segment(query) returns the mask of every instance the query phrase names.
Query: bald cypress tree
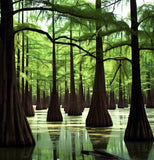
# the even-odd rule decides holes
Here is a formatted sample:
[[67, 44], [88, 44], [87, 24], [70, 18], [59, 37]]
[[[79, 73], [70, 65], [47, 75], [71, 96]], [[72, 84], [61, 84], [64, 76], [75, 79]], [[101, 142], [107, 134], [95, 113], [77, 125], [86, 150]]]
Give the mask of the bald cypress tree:
[[[86, 121], [86, 126], [97, 127], [112, 126], [112, 121], [107, 109], [106, 97], [105, 84], [104, 65], [103, 61], [102, 63], [103, 56], [102, 51], [103, 51], [103, 47], [102, 38], [100, 34], [101, 28], [101, 27], [100, 23], [96, 22], [96, 58], [96, 65], [95, 78], [94, 82], [93, 91], [90, 108]], [[101, 11], [101, 0], [96, 0], [96, 10]]]
[[127, 126], [124, 139], [126, 141], [153, 141], [154, 139], [152, 131], [148, 121], [144, 106], [142, 93], [141, 90], [140, 68], [140, 63], [139, 48], [138, 31], [137, 12], [137, 7], [136, 0], [130, 0], [131, 18], [131, 28], [132, 30], [131, 35], [131, 39], [132, 59], [132, 84], [131, 103], [130, 112]]
[[1, 63], [0, 64], [0, 72], [1, 76], [0, 81], [0, 131], [0, 146], [6, 147], [13, 146], [31, 146], [35, 144], [35, 141], [30, 128], [20, 101], [16, 78], [15, 63], [14, 41], [13, 26], [13, 4], [12, 0], [1, 0], [1, 26], [2, 24], [1, 31], [1, 44], [0, 59]]

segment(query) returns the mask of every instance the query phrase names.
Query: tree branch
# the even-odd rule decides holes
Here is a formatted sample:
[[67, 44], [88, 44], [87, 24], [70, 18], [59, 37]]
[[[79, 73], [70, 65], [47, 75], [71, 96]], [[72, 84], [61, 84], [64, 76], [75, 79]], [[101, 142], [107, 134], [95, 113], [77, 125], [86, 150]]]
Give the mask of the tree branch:
[[53, 43], [57, 44], [70, 45], [74, 46], [80, 49], [88, 54], [88, 55], [94, 57], [92, 58], [96, 58], [96, 56], [95, 56], [80, 46], [74, 43], [60, 42], [56, 41], [46, 32], [42, 30], [38, 29], [31, 28], [25, 27], [27, 28], [22, 28], [16, 31], [14, 31], [14, 35], [15, 34], [21, 31], [28, 30], [26, 31], [31, 31], [46, 35], [49, 40]]
[[138, 21], [138, 26], [143, 22], [149, 18], [153, 18], [154, 16], [152, 15], [150, 15], [144, 18], [139, 22]]
[[110, 57], [103, 60], [103, 62], [110, 60], [114, 60], [118, 61], [121, 60], [125, 60], [131, 63], [133, 63], [131, 62], [133, 61], [128, 58], [120, 56], [121, 57]]
[[120, 69], [121, 65], [121, 63], [120, 63], [114, 75], [112, 81], [111, 79], [110, 84], [111, 86], [117, 74], [119, 69]]
[[[60, 39], [64, 38], [69, 40], [72, 39], [66, 36], [60, 36], [56, 38], [55, 37], [55, 41], [59, 39]], [[73, 39], [72, 40], [77, 42], [81, 40]]]
[[12, 3], [13, 5], [19, 2], [23, 1], [24, 0], [19, 0], [17, 1], [16, 1]]
[[147, 47], [140, 47], [139, 50], [149, 50], [154, 51], [154, 46], [153, 48]]
[[111, 46], [111, 47], [103, 51], [103, 53], [104, 53], [113, 49], [117, 48], [118, 47], [125, 46], [126, 45], [131, 46], [131, 44], [127, 41], [125, 42], [120, 44], [114, 45], [116, 46]]
[[[19, 9], [14, 11], [13, 14], [13, 15], [19, 12], [24, 11], [33, 11], [38, 10], [42, 11], [40, 10], [47, 11], [55, 11], [65, 14], [67, 14], [81, 18], [91, 19], [93, 20], [97, 20], [98, 17], [95, 15], [91, 14], [87, 14], [86, 15], [86, 10], [81, 10], [80, 8], [80, 11], [78, 7], [77, 9], [79, 10], [77, 12], [74, 8], [73, 10], [73, 7], [63, 6], [57, 5], [53, 5], [52, 8], [41, 7], [27, 8]], [[91, 10], [94, 11], [96, 10]], [[83, 13], [84, 11], [85, 13]], [[81, 14], [82, 13], [84, 14]]]
[[109, 4], [109, 5], [104, 6], [103, 8], [109, 7], [116, 4], [117, 3], [121, 1], [122, 0], [118, 0], [114, 2]]

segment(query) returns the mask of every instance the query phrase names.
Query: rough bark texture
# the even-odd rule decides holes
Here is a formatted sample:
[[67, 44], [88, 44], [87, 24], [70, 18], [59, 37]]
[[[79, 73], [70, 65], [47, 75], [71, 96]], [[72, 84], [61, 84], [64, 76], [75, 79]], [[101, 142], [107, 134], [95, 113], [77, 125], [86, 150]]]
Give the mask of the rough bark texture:
[[93, 93], [90, 108], [86, 121], [86, 126], [97, 127], [113, 126], [112, 125], [112, 121], [110, 116], [107, 110], [106, 102], [105, 85], [104, 74], [103, 69], [103, 64], [100, 62], [96, 63], [96, 67], [95, 80], [94, 82]]
[[13, 9], [13, 4], [11, 0], [1, 0], [1, 12], [2, 34], [2, 50], [0, 55], [1, 63], [0, 72], [1, 76], [0, 81], [0, 131], [0, 146], [2, 147], [19, 146], [31, 146], [35, 144], [35, 141], [30, 128], [21, 104], [21, 102], [19, 98], [19, 94], [17, 86], [16, 78], [15, 63], [14, 44], [13, 27], [13, 15], [12, 17]]
[[60, 106], [58, 102], [58, 94], [56, 90], [56, 94], [53, 90], [50, 97], [50, 101], [47, 115], [47, 121], [62, 121], [63, 119], [60, 109]]
[[[131, 104], [129, 117], [127, 127], [125, 133], [124, 140], [127, 141], [152, 141], [154, 140], [152, 131], [148, 121], [144, 107], [142, 94], [141, 91], [141, 81], [140, 76], [139, 51], [138, 37], [137, 33], [138, 29], [137, 16], [137, 8], [136, 1], [134, 0], [130, 0], [131, 16], [131, 26], [133, 31], [131, 35], [131, 39], [132, 55], [132, 87]], [[135, 35], [134, 33], [135, 31]]]
[[[90, 108], [86, 121], [86, 126], [97, 127], [113, 126], [112, 125], [112, 121], [107, 109], [106, 102], [105, 82], [104, 68], [104, 64], [102, 61], [103, 57], [102, 52], [103, 51], [102, 44], [102, 39], [99, 33], [101, 27], [100, 25], [96, 23], [96, 30], [97, 34], [96, 39], [96, 67], [94, 84], [93, 89], [93, 93]], [[96, 9], [101, 9], [101, 0], [96, 0]]]

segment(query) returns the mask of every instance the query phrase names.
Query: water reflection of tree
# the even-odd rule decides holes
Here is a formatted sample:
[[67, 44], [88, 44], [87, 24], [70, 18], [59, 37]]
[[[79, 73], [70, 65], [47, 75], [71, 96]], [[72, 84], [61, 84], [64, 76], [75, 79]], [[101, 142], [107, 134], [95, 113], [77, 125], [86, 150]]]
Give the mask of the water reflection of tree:
[[88, 133], [92, 144], [93, 145], [93, 149], [96, 150], [106, 150], [107, 148], [107, 147], [109, 140], [110, 137], [109, 137], [111, 133], [111, 128], [87, 128]]
[[61, 126], [60, 128], [58, 127], [51, 127], [53, 128], [48, 127], [49, 133], [51, 140], [51, 141], [53, 144], [53, 160], [57, 160], [59, 158], [59, 154], [57, 153], [59, 141], [60, 134], [60, 130]]
[[153, 143], [151, 142], [126, 142], [126, 145], [130, 158], [134, 159], [134, 158], [142, 160], [147, 160], [149, 156], [149, 154], [152, 148]]
[[[96, 151], [106, 151], [107, 149], [107, 147], [109, 140], [111, 132], [112, 129], [110, 128], [106, 128], [107, 127], [103, 128], [87, 128], [87, 129], [89, 136], [91, 142], [93, 146], [93, 150]], [[103, 160], [103, 158], [98, 156], [97, 157], [96, 155], [95, 160], [99, 160], [101, 159]]]
[[32, 156], [34, 148], [35, 147], [28, 147], [24, 148], [1, 148], [0, 151], [0, 160], [32, 160]]

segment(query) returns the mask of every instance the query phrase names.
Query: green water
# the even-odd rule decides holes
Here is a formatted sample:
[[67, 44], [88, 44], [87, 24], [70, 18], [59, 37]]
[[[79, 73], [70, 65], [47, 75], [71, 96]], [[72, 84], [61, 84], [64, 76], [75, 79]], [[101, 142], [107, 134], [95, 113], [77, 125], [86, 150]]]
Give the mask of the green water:
[[[124, 140], [124, 132], [126, 127], [128, 116], [129, 110], [128, 108], [124, 109], [118, 109], [109, 111], [113, 121], [113, 127], [99, 128], [85, 128], [85, 121], [88, 111], [87, 107], [81, 116], [69, 116], [64, 113], [63, 109], [62, 109], [63, 118], [63, 122], [46, 122], [47, 110], [36, 111], [34, 117], [28, 118], [32, 131], [36, 141], [36, 145], [35, 148], [13, 149], [8, 149], [10, 150], [3, 149], [3, 154], [5, 153], [9, 156], [0, 156], [0, 159], [1, 160], [5, 157], [5, 160], [66, 160], [105, 160], [101, 156], [95, 155], [96, 156], [90, 155], [86, 155], [81, 153], [82, 150], [86, 150], [90, 151], [95, 150], [103, 151], [104, 150], [110, 153], [118, 156], [124, 159], [131, 160], [154, 160], [154, 144], [144, 143], [131, 143], [125, 144]], [[146, 110], [148, 117], [149, 122], [154, 133], [154, 119], [153, 117], [154, 113], [154, 109], [148, 109]], [[2, 148], [0, 154], [2, 153]]]

